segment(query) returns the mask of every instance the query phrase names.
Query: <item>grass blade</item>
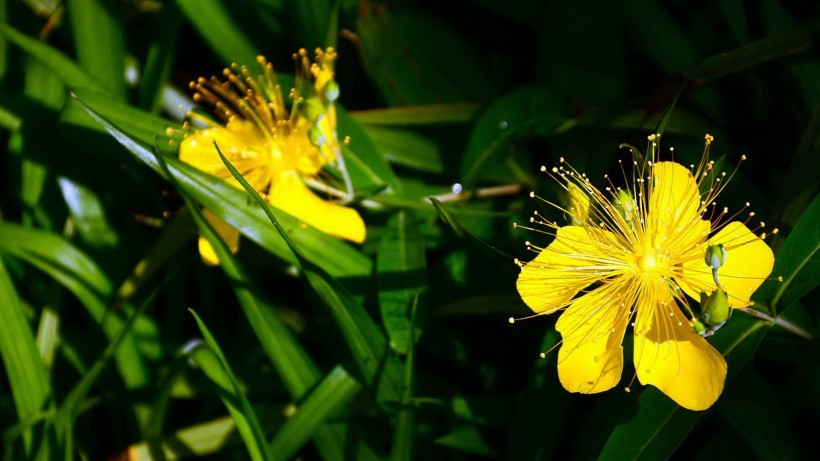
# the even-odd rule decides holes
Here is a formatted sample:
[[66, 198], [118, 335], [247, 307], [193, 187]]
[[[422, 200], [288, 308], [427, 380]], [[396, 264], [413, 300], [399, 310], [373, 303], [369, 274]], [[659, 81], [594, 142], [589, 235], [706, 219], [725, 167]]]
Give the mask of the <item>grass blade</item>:
[[[252, 328], [294, 401], [299, 399], [321, 379], [318, 368], [271, 307], [264, 304], [255, 296], [251, 284], [237, 260], [233, 257], [225, 244], [198, 210], [187, 190], [182, 187], [170, 170], [163, 157], [158, 156], [157, 160], [162, 171], [177, 187], [200, 231], [209, 241], [219, 257], [221, 267], [233, 285], [237, 297]], [[317, 429], [315, 443], [325, 459], [334, 460], [341, 460], [345, 452], [346, 436], [339, 426], [328, 426]], [[359, 448], [359, 456], [363, 459], [372, 459], [372, 453], [366, 445], [362, 444]]]
[[379, 304], [383, 323], [389, 336], [391, 348], [401, 354], [406, 354], [412, 346], [410, 336], [417, 338], [421, 332], [417, 327], [412, 333], [410, 327], [410, 309], [414, 302], [420, 305], [420, 312], [424, 315], [426, 303], [426, 294], [428, 289], [427, 268], [425, 257], [425, 244], [415, 214], [410, 210], [400, 210], [393, 215], [389, 221], [379, 246], [377, 257], [377, 280], [379, 288]]
[[74, 61], [58, 50], [39, 41], [29, 37], [5, 23], [0, 23], [0, 32], [4, 35], [13, 43], [30, 55], [43, 63], [48, 67], [69, 87], [82, 87], [102, 91], [100, 85], [80, 68]]
[[337, 366], [320, 383], [299, 405], [298, 410], [276, 434], [270, 445], [272, 459], [291, 459], [299, 450], [302, 446], [328, 418], [346, 403], [362, 386], [342, 368]]
[[256, 461], [272, 459], [271, 454], [265, 442], [264, 434], [253, 409], [240, 388], [239, 384], [217, 342], [205, 324], [193, 309], [189, 309], [195, 319], [208, 347], [196, 347], [189, 352], [190, 356], [217, 387], [224, 403], [234, 420], [252, 460]]
[[[113, 338], [122, 327], [123, 321], [119, 316], [108, 309], [107, 302], [112, 293], [112, 287], [107, 277], [87, 255], [77, 249], [69, 242], [57, 235], [34, 229], [26, 228], [7, 222], [1, 222], [0, 227], [0, 253], [7, 253], [23, 260], [43, 271], [64, 286], [78, 298], [109, 339]], [[133, 336], [129, 334], [124, 345], [117, 350], [117, 367], [127, 385], [132, 388], [139, 387], [147, 383], [148, 373]]]
[[233, 63], [250, 66], [256, 64], [256, 57], [259, 53], [248, 37], [243, 33], [240, 27], [231, 20], [231, 15], [225, 4], [219, 0], [175, 0], [177, 4], [184, 14], [204, 39], [220, 57], [226, 65]]
[[80, 66], [86, 74], [91, 76], [118, 99], [125, 100], [126, 92], [124, 77], [125, 73], [125, 54], [124, 35], [120, 18], [121, 13], [119, 9], [121, 2], [114, 0], [67, 0], [67, 9], [71, 23], [75, 48]]
[[342, 332], [368, 385], [377, 389], [382, 400], [399, 401], [400, 375], [401, 369], [394, 356], [390, 355], [385, 337], [383, 333], [359, 303], [354, 300], [347, 290], [326, 272], [304, 257], [301, 247], [297, 247], [289, 235], [264, 201], [227, 159], [215, 143], [216, 149], [225, 165], [234, 177], [254, 199], [263, 210], [272, 224], [288, 245], [311, 286], [330, 310], [331, 314]]
[[[0, 353], [17, 412], [18, 420], [29, 419], [47, 407], [52, 396], [47, 374], [38, 354], [31, 328], [23, 313], [17, 293], [5, 266], [0, 257]], [[31, 444], [33, 439], [30, 431], [26, 431], [23, 436], [29, 457], [35, 448]]]
[[[278, 233], [270, 232], [269, 220], [259, 207], [249, 202], [246, 194], [225, 182], [200, 171], [173, 157], [164, 157], [170, 172], [186, 189], [194, 199], [273, 254], [293, 264], [297, 263], [288, 246]], [[304, 255], [335, 277], [366, 277], [370, 274], [372, 262], [367, 257], [346, 243], [310, 227], [302, 228], [299, 221], [287, 214], [278, 210], [272, 210], [286, 231], [304, 250]], [[120, 143], [141, 161], [161, 175], [165, 175], [153, 153], [139, 140], [126, 133], [107, 119], [96, 110], [78, 98], [84, 109]]]

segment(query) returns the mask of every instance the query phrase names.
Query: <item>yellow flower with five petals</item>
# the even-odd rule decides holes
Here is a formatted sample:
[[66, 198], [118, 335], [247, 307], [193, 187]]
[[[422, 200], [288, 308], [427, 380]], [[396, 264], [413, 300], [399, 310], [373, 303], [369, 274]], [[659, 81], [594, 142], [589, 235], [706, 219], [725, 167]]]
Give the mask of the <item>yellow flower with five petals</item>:
[[575, 225], [560, 226], [536, 212], [531, 222], [544, 226], [555, 238], [545, 249], [526, 243], [538, 256], [522, 266], [516, 287], [525, 303], [538, 315], [563, 311], [555, 326], [563, 338], [557, 358], [559, 379], [567, 391], [596, 394], [618, 385], [624, 365], [622, 341], [630, 323], [634, 334], [633, 358], [636, 376], [642, 384], [652, 384], [683, 407], [693, 410], [707, 410], [717, 399], [723, 390], [727, 369], [726, 359], [692, 328], [689, 318], [695, 318], [686, 295], [697, 300], [701, 292], [713, 293], [717, 288], [711, 269], [703, 261], [709, 245], [723, 244], [727, 259], [720, 269], [720, 282], [732, 308], [751, 306], [751, 296], [773, 269], [773, 251], [744, 222], [732, 221], [726, 209], [718, 211], [713, 201], [729, 180], [724, 173], [718, 175], [708, 157], [712, 136], [706, 135], [706, 149], [699, 165], [687, 168], [673, 161], [656, 162], [659, 137], [653, 134], [650, 138], [651, 160], [645, 166], [634, 161], [632, 184], [623, 190], [611, 184], [600, 191], [586, 177], [564, 164], [551, 170], [552, 175], [571, 195], [587, 194], [591, 203], [584, 216], [564, 210]]
[[[225, 124], [219, 124], [192, 112], [188, 117], [205, 126], [198, 129], [185, 125], [188, 131], [179, 148], [180, 159], [202, 170], [240, 187], [220, 159], [214, 146], [215, 141], [222, 152], [253, 187], [275, 207], [326, 233], [358, 243], [364, 241], [366, 233], [364, 222], [354, 209], [323, 199], [309, 189], [308, 184], [326, 195], [346, 196], [320, 180], [323, 167], [329, 164], [340, 165], [344, 171], [339, 139], [336, 130], [336, 110], [334, 104], [340, 91], [333, 78], [336, 53], [331, 47], [324, 51], [317, 48], [315, 62], [310, 62], [304, 49], [294, 55], [297, 65], [296, 87], [288, 94], [293, 101], [289, 110], [271, 64], [260, 56], [258, 60], [263, 72], [256, 77], [245, 67], [224, 68], [223, 77], [200, 78], [191, 84], [195, 101], [209, 103]], [[239, 240], [239, 232], [206, 210], [205, 215], [231, 249], [237, 251]], [[200, 238], [199, 245], [200, 253], [205, 263], [218, 264], [218, 259], [207, 240]]]

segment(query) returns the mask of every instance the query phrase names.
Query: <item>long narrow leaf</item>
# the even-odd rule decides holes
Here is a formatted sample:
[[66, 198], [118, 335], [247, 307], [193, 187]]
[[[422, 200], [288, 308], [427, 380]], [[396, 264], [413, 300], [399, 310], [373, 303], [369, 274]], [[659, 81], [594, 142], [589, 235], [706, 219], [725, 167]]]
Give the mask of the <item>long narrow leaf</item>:
[[[0, 352], [19, 420], [26, 420], [45, 409], [52, 395], [46, 372], [38, 354], [31, 328], [25, 317], [15, 288], [0, 257]], [[27, 432], [24, 437], [28, 454], [33, 450], [31, 433]]]
[[[276, 233], [270, 232], [268, 220], [261, 209], [247, 200], [246, 194], [225, 182], [198, 170], [191, 166], [172, 157], [166, 158], [169, 170], [180, 183], [184, 184], [194, 199], [247, 236], [277, 256], [291, 263], [297, 262], [283, 239]], [[367, 257], [349, 245], [310, 227], [304, 228], [299, 221], [286, 213], [276, 210], [272, 210], [288, 234], [302, 247], [307, 258], [322, 267], [335, 277], [365, 277], [369, 275], [372, 263]], [[104, 117], [95, 109], [78, 99], [86, 111], [118, 141], [141, 161], [160, 174], [164, 174], [154, 155], [146, 145], [123, 131]]]
[[90, 77], [73, 61], [68, 57], [56, 49], [46, 44], [27, 36], [5, 23], [0, 23], [0, 32], [21, 48], [27, 53], [39, 60], [52, 70], [64, 83], [70, 87], [82, 87], [94, 89], [101, 91], [102, 89], [99, 84]]
[[347, 402], [362, 386], [341, 367], [335, 367], [307, 397], [299, 406], [297, 411], [277, 433], [270, 445], [273, 459], [291, 459], [303, 445], [328, 418]]
[[[160, 168], [178, 188], [201, 232], [210, 242], [220, 261], [220, 265], [233, 284], [237, 298], [262, 346], [284, 383], [293, 399], [299, 399], [321, 379], [318, 368], [270, 306], [264, 304], [254, 294], [251, 284], [238, 261], [233, 257], [227, 247], [196, 207], [188, 193], [175, 179], [163, 157], [157, 157]], [[326, 459], [342, 459], [347, 438], [339, 426], [327, 426], [316, 430], [316, 445]], [[371, 459], [373, 455], [367, 445], [359, 444], [359, 456], [363, 459]]]
[[189, 309], [195, 319], [206, 342], [209, 347], [196, 347], [189, 355], [219, 389], [222, 399], [234, 420], [252, 460], [268, 460], [272, 459], [270, 451], [265, 443], [264, 434], [252, 406], [250, 405], [217, 342], [205, 324], [193, 309]]
[[[109, 311], [107, 303], [112, 291], [111, 284], [107, 277], [88, 256], [63, 238], [53, 234], [35, 229], [26, 228], [3, 221], [0, 225], [0, 253], [6, 253], [17, 257], [40, 269], [64, 286], [78, 298], [94, 320], [99, 323], [102, 330], [109, 339], [113, 338], [122, 327], [123, 321], [117, 313]], [[127, 385], [133, 388], [147, 384], [148, 374], [133, 337], [130, 332], [123, 345], [117, 352], [117, 367]]]
[[258, 52], [248, 37], [242, 32], [241, 27], [232, 21], [230, 11], [221, 0], [176, 0], [176, 2], [187, 18], [222, 59], [225, 64], [236, 63], [242, 65], [250, 65], [255, 63]]
[[345, 338], [368, 385], [377, 387], [382, 398], [391, 401], [398, 401], [401, 377], [400, 373], [401, 369], [394, 356], [390, 355], [385, 337], [383, 333], [359, 303], [354, 300], [347, 290], [326, 272], [304, 257], [301, 247], [297, 246], [259, 195], [233, 166], [215, 143], [216, 149], [224, 163], [234, 177], [254, 199], [263, 210], [272, 224], [288, 245], [298, 262], [311, 286], [327, 306]]
[[67, 9], [72, 26], [75, 48], [77, 52], [79, 64], [86, 74], [91, 76], [112, 94], [119, 99], [124, 100], [126, 95], [124, 78], [125, 72], [125, 50], [123, 29], [119, 22], [119, 8], [121, 2], [114, 0], [67, 0]]

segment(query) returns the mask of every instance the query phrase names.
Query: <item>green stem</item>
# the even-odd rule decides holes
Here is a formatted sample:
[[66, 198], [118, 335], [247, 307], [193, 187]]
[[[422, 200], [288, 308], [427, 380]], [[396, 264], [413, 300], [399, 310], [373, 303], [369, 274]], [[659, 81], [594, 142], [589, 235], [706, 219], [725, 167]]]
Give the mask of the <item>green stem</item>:
[[737, 310], [775, 325], [777, 325], [805, 339], [810, 341], [815, 339], [813, 335], [799, 327], [780, 317], [772, 317], [767, 314], [751, 308], [734, 308]]

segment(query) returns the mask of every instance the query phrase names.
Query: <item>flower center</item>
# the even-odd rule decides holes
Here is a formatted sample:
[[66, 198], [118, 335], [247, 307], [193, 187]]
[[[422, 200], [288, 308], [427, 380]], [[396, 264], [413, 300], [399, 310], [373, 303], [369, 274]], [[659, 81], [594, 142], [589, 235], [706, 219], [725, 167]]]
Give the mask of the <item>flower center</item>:
[[638, 261], [638, 264], [641, 270], [645, 273], [654, 272], [658, 268], [659, 264], [654, 255], [648, 253], [640, 257]]

